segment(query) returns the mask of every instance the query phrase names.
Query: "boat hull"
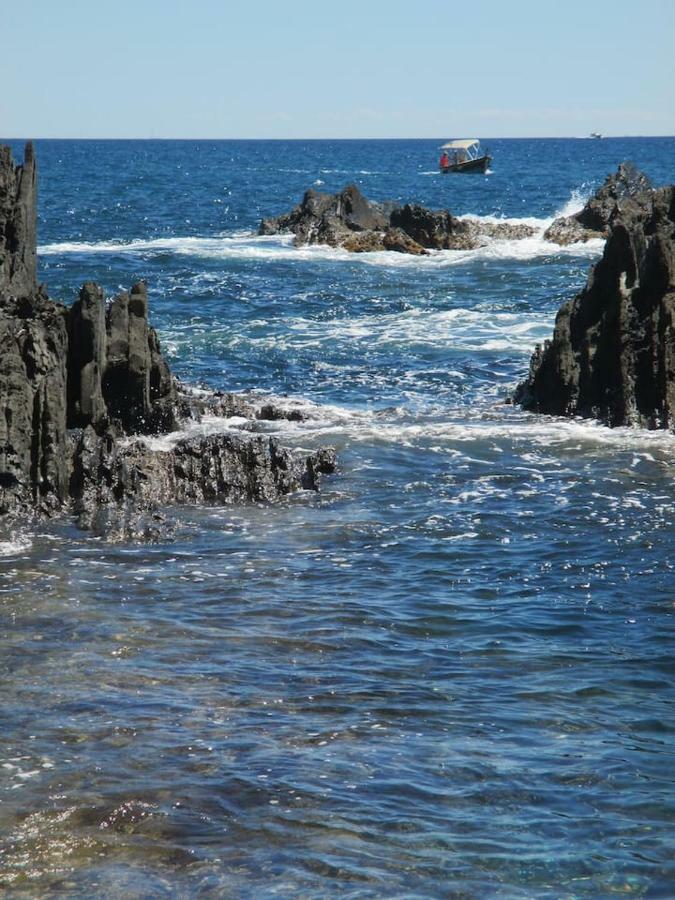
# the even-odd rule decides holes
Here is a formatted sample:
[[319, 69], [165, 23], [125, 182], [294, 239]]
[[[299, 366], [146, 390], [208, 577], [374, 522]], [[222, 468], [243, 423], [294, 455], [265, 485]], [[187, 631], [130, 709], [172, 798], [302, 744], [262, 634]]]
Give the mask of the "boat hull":
[[454, 163], [448, 165], [440, 168], [441, 174], [458, 173], [485, 173], [489, 167], [491, 160], [491, 156], [485, 155], [472, 160], [466, 160], [462, 162]]

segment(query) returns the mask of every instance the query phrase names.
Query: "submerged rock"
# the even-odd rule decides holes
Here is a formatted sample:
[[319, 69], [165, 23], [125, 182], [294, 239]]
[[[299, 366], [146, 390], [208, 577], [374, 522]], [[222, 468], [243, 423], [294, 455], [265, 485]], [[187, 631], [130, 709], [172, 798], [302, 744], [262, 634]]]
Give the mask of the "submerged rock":
[[558, 310], [552, 341], [534, 351], [527, 380], [517, 388], [515, 399], [527, 409], [557, 415], [575, 415], [597, 418], [611, 426], [630, 425], [675, 430], [675, 186], [648, 191], [620, 202], [609, 219], [609, 234], [602, 259], [592, 269], [585, 289]]
[[393, 202], [377, 203], [366, 199], [354, 184], [333, 195], [308, 190], [299, 205], [289, 213], [276, 218], [263, 219], [259, 229], [261, 235], [294, 233], [294, 245], [324, 244], [354, 252], [367, 252], [387, 250], [424, 256], [429, 250], [450, 249], [474, 249], [484, 245], [489, 238], [518, 239], [535, 235], [536, 229], [526, 224], [491, 223], [476, 219], [454, 217], [447, 211], [434, 211], [417, 204], [406, 204], [401, 207]]
[[582, 242], [607, 236], [611, 219], [619, 203], [630, 198], [635, 198], [651, 188], [649, 179], [630, 162], [620, 164], [616, 173], [609, 176], [601, 187], [587, 202], [580, 212], [570, 216], [557, 218], [544, 233], [544, 238], [560, 245]]
[[[271, 438], [225, 434], [174, 440], [169, 449], [152, 449], [132, 436], [165, 434], [178, 430], [186, 420], [199, 420], [203, 414], [257, 418], [298, 418], [290, 411], [221, 393], [189, 391], [177, 382], [164, 359], [156, 332], [149, 326], [147, 289], [141, 281], [108, 303], [100, 286], [87, 281], [70, 309], [50, 299], [36, 281], [36, 170], [31, 145], [27, 145], [25, 166], [15, 166], [8, 149], [0, 146], [0, 516], [46, 516], [61, 512], [75, 512], [81, 525], [115, 537], [161, 533], [159, 511], [166, 505], [196, 502], [271, 501], [298, 489], [317, 490], [321, 474], [335, 470], [335, 456], [330, 447], [308, 455], [286, 450]], [[355, 221], [362, 214], [354, 208]]]

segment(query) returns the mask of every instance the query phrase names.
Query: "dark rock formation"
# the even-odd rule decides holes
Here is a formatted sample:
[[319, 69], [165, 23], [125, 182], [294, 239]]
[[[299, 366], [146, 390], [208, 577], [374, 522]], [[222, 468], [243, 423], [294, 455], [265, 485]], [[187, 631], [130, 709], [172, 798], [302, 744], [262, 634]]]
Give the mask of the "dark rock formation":
[[610, 217], [609, 235], [602, 258], [592, 269], [585, 289], [561, 307], [556, 318], [553, 340], [535, 350], [527, 380], [517, 388], [515, 399], [529, 410], [559, 415], [575, 415], [597, 418], [610, 425], [634, 425], [675, 430], [675, 186], [647, 192], [619, 203]]
[[282, 233], [294, 233], [296, 245], [320, 243], [337, 247], [354, 232], [381, 231], [389, 225], [390, 205], [372, 203], [366, 200], [355, 185], [349, 185], [338, 194], [332, 195], [318, 192], [311, 189], [306, 191], [300, 204], [287, 214], [275, 219], [263, 219], [258, 232], [263, 235]]
[[107, 418], [107, 406], [102, 395], [102, 379], [106, 366], [105, 300], [102, 290], [92, 282], [87, 282], [81, 290], [79, 299], [71, 307], [68, 318], [68, 397], [69, 425], [74, 426], [90, 424], [97, 426]]
[[150, 449], [141, 438], [123, 446], [109, 430], [99, 437], [91, 426], [81, 433], [75, 449], [71, 488], [74, 511], [81, 526], [112, 537], [152, 537], [163, 531], [163, 521], [157, 511], [168, 504], [268, 502], [299, 489], [319, 490], [320, 474], [335, 471], [335, 453], [328, 448], [303, 457], [280, 446], [276, 440], [260, 436], [246, 437], [231, 434], [180, 439], [162, 451]]
[[537, 229], [525, 224], [515, 224], [504, 222], [488, 222], [468, 217], [459, 219], [446, 211], [431, 211], [419, 205], [407, 204], [392, 211], [391, 226], [399, 229], [424, 248], [433, 249], [470, 250], [484, 245], [487, 238], [494, 239], [517, 240], [533, 236]]
[[[146, 285], [139, 283], [107, 304], [101, 287], [87, 281], [70, 310], [50, 299], [36, 281], [36, 175], [32, 148], [28, 144], [24, 166], [14, 166], [8, 148], [0, 147], [0, 516], [43, 516], [73, 510], [81, 523], [114, 537], [156, 533], [160, 508], [169, 504], [211, 501], [270, 501], [297, 489], [317, 490], [321, 474], [335, 470], [334, 453], [328, 449], [305, 455], [292, 453], [268, 438], [227, 434], [173, 441], [169, 448], [150, 450], [136, 435], [164, 434], [177, 430], [185, 419], [199, 420], [202, 415], [243, 416], [250, 419], [301, 418], [297, 413], [231, 395], [188, 391], [174, 379], [161, 352], [158, 336], [149, 326]], [[362, 213], [355, 207], [352, 212], [355, 222]]]
[[606, 237], [612, 216], [618, 204], [629, 198], [635, 198], [650, 189], [650, 183], [646, 176], [637, 170], [631, 162], [620, 163], [616, 173], [607, 177], [603, 185], [585, 205], [581, 211], [573, 215], [556, 219], [543, 235], [545, 239], [563, 245]]
[[263, 234], [294, 233], [294, 244], [325, 244], [355, 252], [390, 250], [421, 255], [432, 249], [472, 249], [484, 245], [488, 238], [517, 239], [532, 236], [536, 230], [530, 226], [505, 223], [490, 223], [475, 219], [453, 217], [448, 211], [433, 211], [419, 205], [407, 204], [401, 207], [392, 202], [378, 203], [366, 200], [355, 185], [350, 185], [334, 196], [310, 190], [306, 192], [300, 204], [289, 213], [276, 218], [263, 219], [258, 233]]
[[47, 513], [57, 508], [67, 499], [69, 471], [66, 433], [67, 333], [67, 312], [38, 291], [31, 297], [12, 297], [0, 292], [0, 475], [5, 486], [0, 489], [0, 513], [17, 508], [35, 507], [38, 512]]
[[177, 426], [178, 418], [176, 389], [168, 367], [161, 353], [156, 331], [148, 326], [148, 304], [146, 287], [142, 282], [133, 286], [129, 294], [123, 293], [112, 301], [106, 317], [107, 361], [101, 386], [110, 418], [120, 423], [125, 431], [133, 433], [150, 433], [173, 430]]
[[393, 227], [401, 230], [423, 248], [448, 249], [449, 241], [457, 235], [458, 231], [464, 232], [461, 221], [454, 217], [448, 211], [431, 211], [419, 205], [406, 204], [401, 208], [395, 209], [392, 213], [390, 222]]
[[79, 298], [70, 309], [68, 316], [68, 427], [92, 425], [99, 428], [113, 421], [126, 433], [153, 433], [173, 430], [179, 421], [176, 388], [161, 351], [156, 333], [148, 324], [147, 290], [144, 283], [136, 283], [129, 294], [121, 293], [107, 308], [103, 290], [92, 282], [87, 282], [82, 287]]
[[0, 145], [0, 293], [22, 297], [32, 295], [37, 290], [36, 271], [36, 261], [37, 185], [33, 146], [29, 142], [25, 149], [23, 166], [14, 166], [9, 146]]

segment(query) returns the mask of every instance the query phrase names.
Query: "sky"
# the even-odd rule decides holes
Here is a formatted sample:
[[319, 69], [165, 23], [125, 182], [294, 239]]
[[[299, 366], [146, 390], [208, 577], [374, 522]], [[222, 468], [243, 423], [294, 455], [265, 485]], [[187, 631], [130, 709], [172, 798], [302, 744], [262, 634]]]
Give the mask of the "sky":
[[457, 0], [418, 2], [343, 0], [339, 2], [243, 0], [0, 0], [0, 138], [387, 138], [584, 136], [595, 130], [607, 135], [675, 135], [675, 0]]

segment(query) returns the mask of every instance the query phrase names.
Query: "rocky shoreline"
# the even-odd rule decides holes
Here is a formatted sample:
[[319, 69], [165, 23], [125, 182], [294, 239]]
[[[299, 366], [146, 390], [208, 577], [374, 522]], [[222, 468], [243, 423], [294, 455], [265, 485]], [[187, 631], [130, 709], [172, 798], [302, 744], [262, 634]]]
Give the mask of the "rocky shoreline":
[[[321, 475], [335, 471], [335, 452], [327, 447], [306, 455], [282, 447], [272, 438], [228, 432], [207, 436], [180, 436], [186, 423], [199, 421], [204, 415], [266, 420], [302, 418], [298, 411], [240, 395], [189, 391], [172, 375], [148, 316], [148, 293], [142, 281], [109, 301], [95, 282], [85, 283], [71, 308], [52, 300], [36, 278], [36, 166], [31, 144], [26, 145], [24, 165], [15, 166], [8, 147], [0, 147], [0, 521], [4, 524], [57, 515], [74, 515], [79, 525], [112, 539], [160, 537], [167, 532], [162, 510], [173, 505], [212, 502], [270, 502], [299, 489], [318, 491]], [[558, 244], [606, 236], [603, 258], [592, 268], [586, 287], [558, 311], [553, 339], [535, 350], [527, 379], [519, 385], [513, 399], [527, 410], [556, 415], [593, 417], [609, 424], [675, 429], [675, 186], [653, 191], [645, 177], [624, 163], [576, 215], [554, 221], [544, 236]], [[335, 196], [308, 190], [299, 206], [283, 217], [262, 220], [260, 234], [294, 233], [295, 244], [323, 243], [357, 252], [386, 249], [421, 255], [435, 249], [470, 249], [490, 238], [520, 239], [533, 233], [531, 226], [487, 223], [417, 206], [368, 202], [352, 184]], [[163, 450], [153, 449], [143, 437], [172, 434]]]
[[317, 490], [322, 475], [335, 470], [335, 453], [327, 447], [305, 456], [280, 446], [273, 437], [228, 435], [182, 438], [168, 451], [151, 450], [139, 437], [176, 432], [184, 422], [198, 420], [202, 415], [241, 416], [252, 419], [297, 418], [298, 413], [233, 395], [216, 393], [198, 397], [184, 388], [170, 372], [155, 331], [149, 326], [147, 290], [141, 281], [108, 303], [101, 288], [91, 281], [83, 286], [78, 300], [69, 308], [51, 299], [36, 278], [36, 225], [37, 173], [32, 145], [26, 145], [24, 165], [15, 166], [8, 147], [0, 147], [0, 520], [3, 524], [74, 513], [80, 526], [112, 538], [158, 537], [166, 531], [161, 509], [178, 503], [272, 501], [296, 490]]

